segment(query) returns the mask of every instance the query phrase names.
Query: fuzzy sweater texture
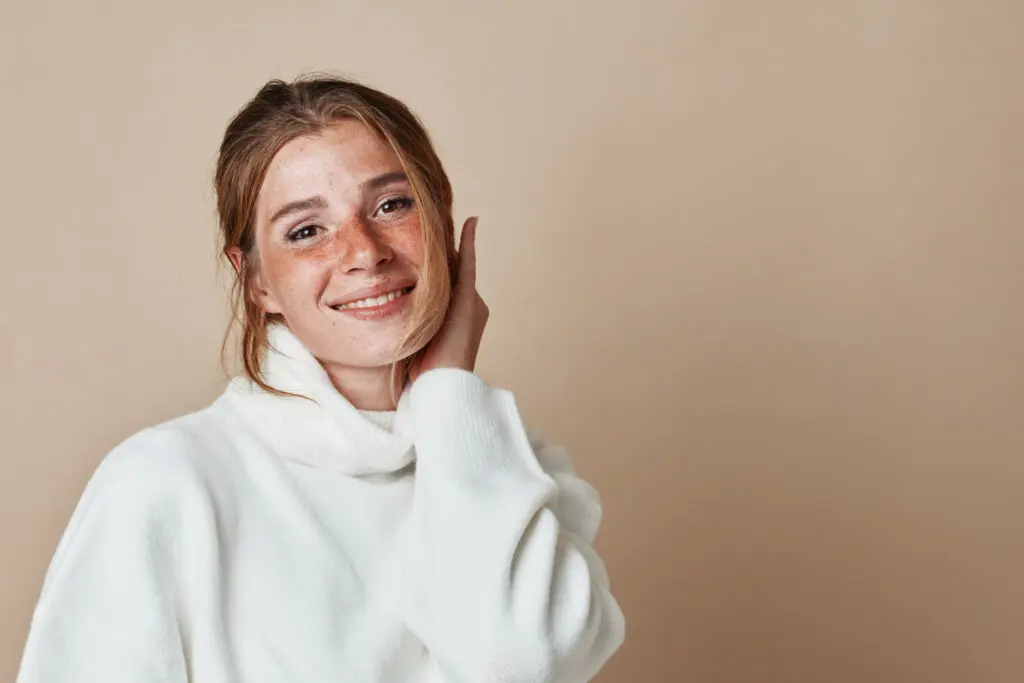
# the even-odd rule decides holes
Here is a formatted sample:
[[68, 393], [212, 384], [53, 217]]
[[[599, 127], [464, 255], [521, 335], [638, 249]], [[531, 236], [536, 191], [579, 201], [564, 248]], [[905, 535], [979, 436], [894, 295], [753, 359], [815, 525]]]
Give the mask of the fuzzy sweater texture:
[[593, 677], [624, 640], [624, 620], [601, 560], [591, 547], [602, 514], [598, 493], [575, 473], [564, 450], [546, 443], [522, 424], [513, 395], [462, 369], [442, 368], [427, 371], [403, 393], [395, 411], [360, 411], [336, 391], [321, 366], [286, 327], [272, 325], [265, 372], [269, 385], [313, 399], [277, 396], [238, 376], [209, 407], [138, 432], [111, 450], [93, 474], [51, 561], [29, 631], [18, 683], [307, 683], [442, 682], [446, 683], [583, 682]]

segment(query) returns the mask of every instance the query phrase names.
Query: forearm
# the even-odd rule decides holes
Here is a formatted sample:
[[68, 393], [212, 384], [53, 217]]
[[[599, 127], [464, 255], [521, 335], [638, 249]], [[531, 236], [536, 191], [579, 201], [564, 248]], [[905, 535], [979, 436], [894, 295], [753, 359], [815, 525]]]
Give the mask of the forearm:
[[410, 626], [421, 635], [450, 676], [460, 680], [576, 681], [590, 678], [622, 640], [622, 615], [609, 592], [605, 569], [587, 541], [566, 529], [552, 508], [560, 493], [557, 485], [538, 463], [510, 392], [493, 388], [471, 373], [447, 369], [425, 374], [411, 396], [416, 432], [417, 462], [415, 524], [410, 541]]

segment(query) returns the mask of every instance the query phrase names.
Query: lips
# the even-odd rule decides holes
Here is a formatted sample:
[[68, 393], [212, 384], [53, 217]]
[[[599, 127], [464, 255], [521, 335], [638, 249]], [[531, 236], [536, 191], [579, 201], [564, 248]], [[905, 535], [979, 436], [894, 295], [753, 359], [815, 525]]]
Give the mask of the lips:
[[386, 293], [378, 297], [370, 297], [337, 306], [332, 310], [344, 311], [373, 309], [385, 306], [395, 300], [403, 297], [412, 291], [410, 287]]
[[382, 282], [375, 285], [358, 289], [348, 293], [343, 297], [329, 302], [328, 306], [334, 309], [340, 308], [339, 307], [366, 299], [377, 298], [392, 292], [399, 292], [415, 287], [415, 280], [409, 279], [401, 279]]

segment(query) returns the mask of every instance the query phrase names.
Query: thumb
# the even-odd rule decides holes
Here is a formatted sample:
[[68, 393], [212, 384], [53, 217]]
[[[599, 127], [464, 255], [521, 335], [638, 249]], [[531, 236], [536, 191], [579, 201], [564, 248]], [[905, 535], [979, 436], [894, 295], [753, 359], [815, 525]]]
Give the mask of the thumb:
[[457, 280], [458, 284], [468, 289], [475, 289], [476, 271], [476, 229], [478, 222], [478, 217], [473, 216], [465, 221], [459, 240]]

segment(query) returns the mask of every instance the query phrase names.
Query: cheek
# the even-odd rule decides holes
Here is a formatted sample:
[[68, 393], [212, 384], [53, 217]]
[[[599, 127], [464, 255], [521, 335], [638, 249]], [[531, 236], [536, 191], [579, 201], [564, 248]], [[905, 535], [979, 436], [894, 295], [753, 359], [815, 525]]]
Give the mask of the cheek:
[[286, 252], [277, 252], [267, 257], [264, 261], [265, 286], [280, 301], [287, 306], [313, 306], [329, 274], [329, 268], [325, 259], [306, 256], [302, 257]]
[[402, 259], [420, 269], [424, 259], [424, 244], [419, 222], [415, 220], [392, 233], [391, 246], [394, 251], [401, 255]]

